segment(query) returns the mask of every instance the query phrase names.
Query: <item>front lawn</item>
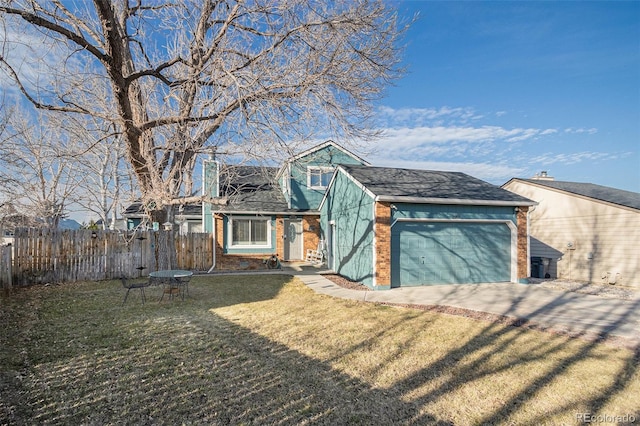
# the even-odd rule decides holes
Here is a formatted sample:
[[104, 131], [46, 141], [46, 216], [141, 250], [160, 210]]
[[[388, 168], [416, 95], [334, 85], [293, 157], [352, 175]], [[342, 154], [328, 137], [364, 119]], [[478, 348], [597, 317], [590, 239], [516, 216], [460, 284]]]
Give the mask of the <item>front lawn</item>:
[[148, 288], [146, 305], [142, 305], [138, 293], [132, 292], [125, 306], [121, 306], [125, 291], [118, 281], [81, 283], [29, 288], [0, 299], [0, 424], [291, 424], [578, 424], [582, 413], [640, 419], [640, 373], [638, 369], [640, 351], [440, 313], [335, 299], [314, 293], [297, 280], [287, 276], [270, 275], [258, 276], [194, 276], [187, 300], [159, 301], [159, 288]]

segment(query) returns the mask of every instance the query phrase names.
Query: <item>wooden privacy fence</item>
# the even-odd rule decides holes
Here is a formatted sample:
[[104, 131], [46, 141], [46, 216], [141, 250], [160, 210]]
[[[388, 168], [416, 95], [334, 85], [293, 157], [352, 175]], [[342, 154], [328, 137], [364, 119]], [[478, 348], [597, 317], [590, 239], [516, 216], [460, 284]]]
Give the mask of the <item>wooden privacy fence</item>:
[[[171, 231], [135, 231], [70, 230], [19, 228], [14, 232], [13, 273], [13, 285], [28, 285], [32, 283], [65, 282], [112, 279], [122, 276], [131, 277], [146, 276], [149, 272], [161, 269], [185, 269], [195, 271], [206, 271], [211, 267], [213, 252], [213, 243], [211, 235], [206, 233], [192, 233], [185, 235], [180, 235]], [[175, 257], [170, 255], [169, 245], [171, 241], [175, 242]]]
[[0, 287], [7, 291], [11, 289], [12, 285], [12, 246], [0, 246]]

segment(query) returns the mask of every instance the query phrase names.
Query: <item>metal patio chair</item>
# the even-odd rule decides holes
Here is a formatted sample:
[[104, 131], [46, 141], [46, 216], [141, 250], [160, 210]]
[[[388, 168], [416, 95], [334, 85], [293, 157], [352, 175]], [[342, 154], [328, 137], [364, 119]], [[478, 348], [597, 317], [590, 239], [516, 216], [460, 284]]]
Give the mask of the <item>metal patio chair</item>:
[[189, 295], [189, 284], [192, 277], [193, 276], [189, 276], [187, 277], [182, 277], [178, 278], [183, 287], [183, 301], [185, 293], [188, 297]]
[[143, 305], [146, 301], [146, 298], [144, 289], [150, 285], [149, 280], [141, 281], [133, 281], [123, 276], [121, 279], [123, 287], [127, 289], [123, 303], [123, 305], [126, 303], [130, 290], [140, 289], [142, 301]]

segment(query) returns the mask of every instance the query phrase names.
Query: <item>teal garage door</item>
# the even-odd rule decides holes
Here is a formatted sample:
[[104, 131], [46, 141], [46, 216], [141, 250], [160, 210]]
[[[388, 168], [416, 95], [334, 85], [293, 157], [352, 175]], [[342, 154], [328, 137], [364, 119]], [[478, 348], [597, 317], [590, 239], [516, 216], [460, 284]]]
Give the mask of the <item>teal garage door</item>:
[[392, 229], [391, 275], [392, 287], [443, 284], [486, 283], [493, 282], [509, 282], [511, 277], [511, 229], [504, 223], [424, 222], [400, 222], [395, 223]]

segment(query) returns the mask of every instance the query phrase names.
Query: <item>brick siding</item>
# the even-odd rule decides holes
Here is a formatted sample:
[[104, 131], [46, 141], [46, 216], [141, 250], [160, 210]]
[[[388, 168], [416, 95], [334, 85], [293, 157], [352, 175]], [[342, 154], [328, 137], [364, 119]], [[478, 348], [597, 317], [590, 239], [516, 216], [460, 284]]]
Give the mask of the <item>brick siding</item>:
[[[216, 249], [216, 269], [221, 270], [247, 270], [266, 269], [266, 265], [263, 261], [271, 255], [269, 254], [224, 254], [223, 245], [225, 240], [223, 215], [214, 215], [215, 220], [216, 238], [215, 251]], [[320, 239], [320, 221], [319, 216], [303, 216], [302, 221], [304, 246], [302, 255], [304, 260], [307, 249], [311, 249], [316, 250]], [[275, 252], [281, 260], [284, 258], [284, 218], [280, 216], [275, 219], [276, 233]]]
[[374, 265], [375, 271], [375, 280], [376, 286], [389, 286], [391, 282], [391, 212], [390, 203], [376, 202], [375, 209], [375, 220], [374, 224], [375, 240], [375, 252], [376, 265]]
[[276, 253], [280, 259], [284, 259], [284, 221], [283, 217], [277, 217], [275, 222], [276, 224]]
[[529, 259], [528, 246], [528, 236], [527, 217], [528, 207], [520, 207], [516, 215], [517, 221], [517, 279], [524, 279], [529, 277], [528, 263]]
[[320, 238], [320, 216], [304, 216], [303, 221], [303, 239], [304, 243], [303, 252], [303, 256], [306, 256], [307, 250], [317, 250]]

